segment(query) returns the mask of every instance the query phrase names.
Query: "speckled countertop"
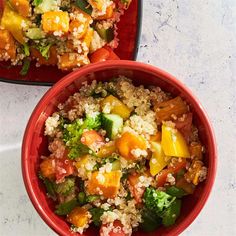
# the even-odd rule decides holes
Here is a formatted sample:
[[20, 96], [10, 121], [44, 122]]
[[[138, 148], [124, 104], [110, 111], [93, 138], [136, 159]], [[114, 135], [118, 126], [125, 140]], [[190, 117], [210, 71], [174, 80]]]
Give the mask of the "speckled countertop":
[[[138, 60], [155, 65], [173, 74], [187, 85], [198, 97], [208, 112], [214, 126], [218, 145], [219, 159], [217, 177], [213, 191], [206, 205], [196, 220], [181, 235], [200, 236], [232, 236], [236, 235], [236, 109], [236, 0], [143, 0], [144, 4], [143, 13], [143, 27], [139, 49]], [[33, 207], [26, 193], [21, 176], [20, 155], [20, 148], [24, 129], [33, 108], [48, 88], [0, 83], [0, 90], [0, 189], [0, 235], [37, 236], [56, 235], [39, 217]]]

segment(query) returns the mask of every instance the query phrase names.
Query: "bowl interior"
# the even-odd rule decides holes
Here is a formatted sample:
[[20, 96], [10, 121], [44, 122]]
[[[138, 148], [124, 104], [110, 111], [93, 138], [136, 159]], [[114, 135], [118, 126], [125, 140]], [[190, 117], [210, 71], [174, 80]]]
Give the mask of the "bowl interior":
[[[204, 113], [200, 104], [191, 94], [192, 93], [173, 77], [162, 71], [150, 66], [135, 62], [121, 61], [119, 62], [112, 62], [100, 63], [88, 66], [81, 70], [72, 73], [55, 85], [49, 91], [42, 99], [32, 114], [25, 133], [22, 151], [22, 167], [23, 175], [26, 187], [31, 200], [39, 214], [46, 222], [50, 226], [60, 235], [69, 235], [69, 225], [60, 217], [54, 214], [54, 204], [46, 195], [45, 189], [42, 183], [39, 179], [37, 175], [39, 169], [40, 155], [44, 155], [48, 154], [47, 143], [47, 139], [44, 135], [44, 122], [56, 109], [58, 104], [64, 102], [69, 96], [78, 91], [84, 81], [90, 82], [93, 80], [104, 81], [117, 76], [122, 75], [132, 79], [135, 84], [151, 85], [160, 86], [162, 89], [175, 95], [179, 95], [185, 99], [190, 105], [193, 113], [194, 121], [198, 128], [201, 141], [206, 146], [205, 162], [209, 172], [207, 180], [198, 186], [194, 194], [185, 198], [182, 206], [181, 215], [174, 226], [169, 228], [161, 228], [157, 231], [150, 233], [137, 232], [133, 235], [155, 235], [158, 231], [158, 235], [176, 235], [183, 231], [195, 218], [205, 203], [210, 192], [215, 176], [216, 158], [215, 145], [211, 127], [207, 118]], [[95, 235], [95, 229], [92, 228], [84, 233], [84, 235]]]

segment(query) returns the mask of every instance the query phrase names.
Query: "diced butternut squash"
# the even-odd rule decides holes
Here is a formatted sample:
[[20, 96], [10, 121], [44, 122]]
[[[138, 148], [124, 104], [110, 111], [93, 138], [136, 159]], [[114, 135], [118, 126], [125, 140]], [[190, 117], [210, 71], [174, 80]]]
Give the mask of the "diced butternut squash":
[[48, 33], [59, 32], [65, 33], [69, 31], [69, 16], [67, 12], [59, 11], [51, 11], [44, 13], [42, 16], [42, 27], [44, 31], [44, 32]]
[[90, 214], [87, 209], [86, 209], [82, 207], [76, 207], [69, 213], [67, 217], [67, 221], [76, 227], [83, 227], [89, 223], [90, 215]]
[[97, 156], [101, 158], [105, 158], [111, 155], [116, 151], [116, 147], [114, 142], [110, 142], [100, 147], [99, 151], [97, 152]]
[[88, 0], [88, 1], [92, 7], [99, 10], [100, 11], [101, 11], [103, 7], [105, 2], [103, 1], [105, 0]]
[[168, 165], [170, 158], [170, 157], [165, 156], [164, 151], [163, 153], [162, 147], [160, 142], [151, 142], [151, 148], [153, 153], [149, 163], [150, 168], [150, 172], [152, 176], [155, 176], [157, 174]]
[[199, 177], [200, 177], [201, 170], [203, 166], [203, 162], [198, 160], [193, 160], [193, 161], [190, 167], [185, 175], [185, 177], [188, 182], [192, 182], [194, 185], [198, 185], [198, 184], [200, 181]]
[[116, 140], [116, 146], [121, 156], [128, 160], [133, 160], [137, 159], [137, 155], [134, 155], [133, 150], [137, 149], [141, 151], [146, 151], [147, 149], [146, 143], [144, 139], [140, 136], [133, 134], [129, 132], [124, 132], [121, 137]]
[[202, 160], [203, 156], [202, 148], [203, 148], [201, 144], [199, 143], [191, 143], [189, 147], [189, 149], [191, 157], [193, 157], [195, 159]]
[[125, 119], [129, 118], [131, 111], [126, 105], [113, 95], [110, 95], [108, 96], [102, 100], [101, 104], [102, 108], [103, 109], [107, 107], [110, 109], [110, 113], [116, 114], [120, 116], [124, 119]]
[[4, 30], [0, 29], [0, 60], [2, 60], [15, 59], [16, 55], [16, 46], [14, 38], [12, 36], [8, 30]]
[[9, 1], [11, 5], [19, 14], [20, 15], [24, 17], [28, 17], [30, 13], [30, 5], [29, 0], [11, 0]]
[[88, 22], [81, 22], [77, 20], [72, 20], [69, 25], [69, 30], [71, 34], [72, 32], [73, 36], [74, 36], [78, 39], [82, 38], [86, 33], [88, 28]]
[[56, 65], [58, 61], [57, 56], [56, 46], [51, 46], [49, 52], [49, 56], [48, 60], [42, 56], [40, 52], [35, 48], [32, 47], [30, 50], [31, 52], [31, 56], [36, 59], [39, 64], [42, 65]]
[[23, 32], [23, 28], [27, 28], [28, 24], [29, 26], [29, 20], [28, 22], [27, 18], [21, 16], [17, 13], [12, 10], [12, 8], [10, 8], [9, 4], [6, 3], [4, 7], [4, 9], [1, 21], [1, 26], [5, 29], [9, 31], [12, 35], [19, 43], [24, 44], [25, 42], [25, 40]]
[[114, 10], [114, 6], [112, 5], [111, 5], [107, 7], [106, 12], [105, 14], [100, 16], [96, 17], [96, 20], [104, 20], [112, 18]]
[[165, 101], [156, 105], [155, 108], [157, 120], [160, 122], [168, 120], [171, 120], [173, 116], [177, 116], [177, 117], [184, 114], [188, 112], [188, 107], [181, 97], [180, 98], [179, 96], [175, 98], [167, 101]]
[[101, 173], [97, 171], [92, 173], [91, 178], [88, 180], [87, 185], [87, 191], [91, 194], [96, 194], [104, 196], [106, 198], [112, 198], [116, 197], [117, 194], [120, 187], [120, 185], [121, 171], [117, 170], [118, 171], [114, 171], [103, 173]]
[[165, 155], [167, 156], [180, 157], [189, 158], [190, 156], [189, 150], [186, 142], [182, 134], [176, 129], [170, 126], [163, 124], [162, 127], [162, 134], [161, 145], [163, 149]]
[[54, 179], [55, 177], [56, 171], [55, 164], [55, 160], [51, 158], [47, 158], [49, 159], [45, 159], [41, 162], [40, 167], [40, 171], [43, 177], [50, 179]]
[[73, 70], [71, 69], [76, 68], [82, 66], [86, 64], [89, 64], [89, 60], [87, 56], [81, 56], [76, 53], [65, 53], [59, 57], [59, 60], [58, 65], [59, 69], [66, 71], [69, 70]]

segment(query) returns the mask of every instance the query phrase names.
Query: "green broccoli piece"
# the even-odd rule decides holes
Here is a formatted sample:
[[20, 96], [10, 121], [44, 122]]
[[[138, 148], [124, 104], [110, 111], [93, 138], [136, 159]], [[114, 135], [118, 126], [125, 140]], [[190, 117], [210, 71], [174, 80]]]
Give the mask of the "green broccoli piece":
[[86, 117], [84, 121], [81, 121], [81, 119], [76, 119], [73, 123], [69, 124], [64, 124], [63, 135], [63, 140], [69, 148], [69, 155], [68, 153], [69, 158], [73, 159], [78, 157], [89, 153], [93, 154], [92, 150], [86, 146], [87, 145], [82, 144], [80, 140], [84, 130], [86, 129], [91, 130], [98, 130], [101, 126], [101, 116], [99, 113], [97, 116], [93, 117]]
[[93, 208], [89, 209], [89, 210], [92, 216], [92, 220], [95, 226], [99, 226], [101, 225], [101, 221], [100, 218], [104, 212], [105, 210], [101, 208]]
[[168, 194], [162, 191], [157, 190], [153, 188], [147, 188], [144, 194], [144, 200], [146, 208], [154, 211], [158, 215], [162, 215], [163, 211], [167, 209], [172, 203], [176, 198], [171, 196]]
[[75, 190], [75, 178], [66, 178], [64, 182], [57, 184], [55, 187], [56, 192], [61, 195], [66, 196], [68, 195]]
[[175, 222], [180, 213], [181, 205], [181, 200], [175, 198], [177, 197], [169, 195], [165, 192], [157, 190], [151, 187], [147, 188], [144, 194], [144, 203], [147, 210], [151, 212], [150, 213], [147, 218], [147, 211], [144, 211], [144, 212], [142, 216], [144, 224], [145, 227], [146, 225], [145, 221], [149, 220], [150, 222], [150, 217], [149, 215], [154, 215], [158, 218], [158, 217], [162, 219], [162, 224], [167, 227], [173, 225]]

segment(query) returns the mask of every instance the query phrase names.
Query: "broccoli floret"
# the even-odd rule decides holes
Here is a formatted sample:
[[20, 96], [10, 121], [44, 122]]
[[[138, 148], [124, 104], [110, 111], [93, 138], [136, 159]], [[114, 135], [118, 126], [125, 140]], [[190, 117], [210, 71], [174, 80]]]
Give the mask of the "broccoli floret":
[[[175, 222], [180, 213], [181, 205], [181, 200], [177, 199], [176, 198], [176, 197], [170, 195], [165, 192], [157, 190], [151, 187], [150, 187], [148, 188], [147, 188], [144, 194], [144, 199], [145, 207], [147, 210], [143, 212], [142, 216], [144, 229], [148, 231], [150, 227], [146, 228], [145, 228], [148, 223], [150, 221], [150, 217], [155, 218], [159, 218], [162, 220], [162, 224], [167, 227], [173, 225]], [[158, 227], [158, 225], [155, 226]]]
[[73, 190], [74, 192], [75, 186], [75, 178], [66, 178], [64, 182], [60, 183], [55, 186], [56, 192], [61, 195], [66, 196], [72, 192]]
[[83, 133], [84, 129], [93, 130], [98, 130], [101, 126], [101, 116], [99, 113], [97, 116], [93, 117], [88, 117], [83, 121], [80, 119], [75, 120], [73, 123], [64, 125], [63, 134], [63, 140], [69, 148], [70, 152], [68, 153], [69, 158], [73, 159], [86, 154], [91, 153], [92, 153], [92, 150], [86, 146], [87, 145], [82, 144], [80, 140]]
[[101, 225], [101, 221], [100, 217], [101, 217], [105, 210], [101, 208], [93, 208], [89, 209], [89, 210], [92, 216], [92, 220], [95, 226], [99, 226]]
[[153, 188], [147, 188], [144, 194], [144, 200], [146, 208], [154, 211], [157, 215], [161, 216], [164, 210], [166, 210], [172, 203], [175, 199], [175, 197], [173, 197], [166, 193], [162, 191], [157, 190]]

